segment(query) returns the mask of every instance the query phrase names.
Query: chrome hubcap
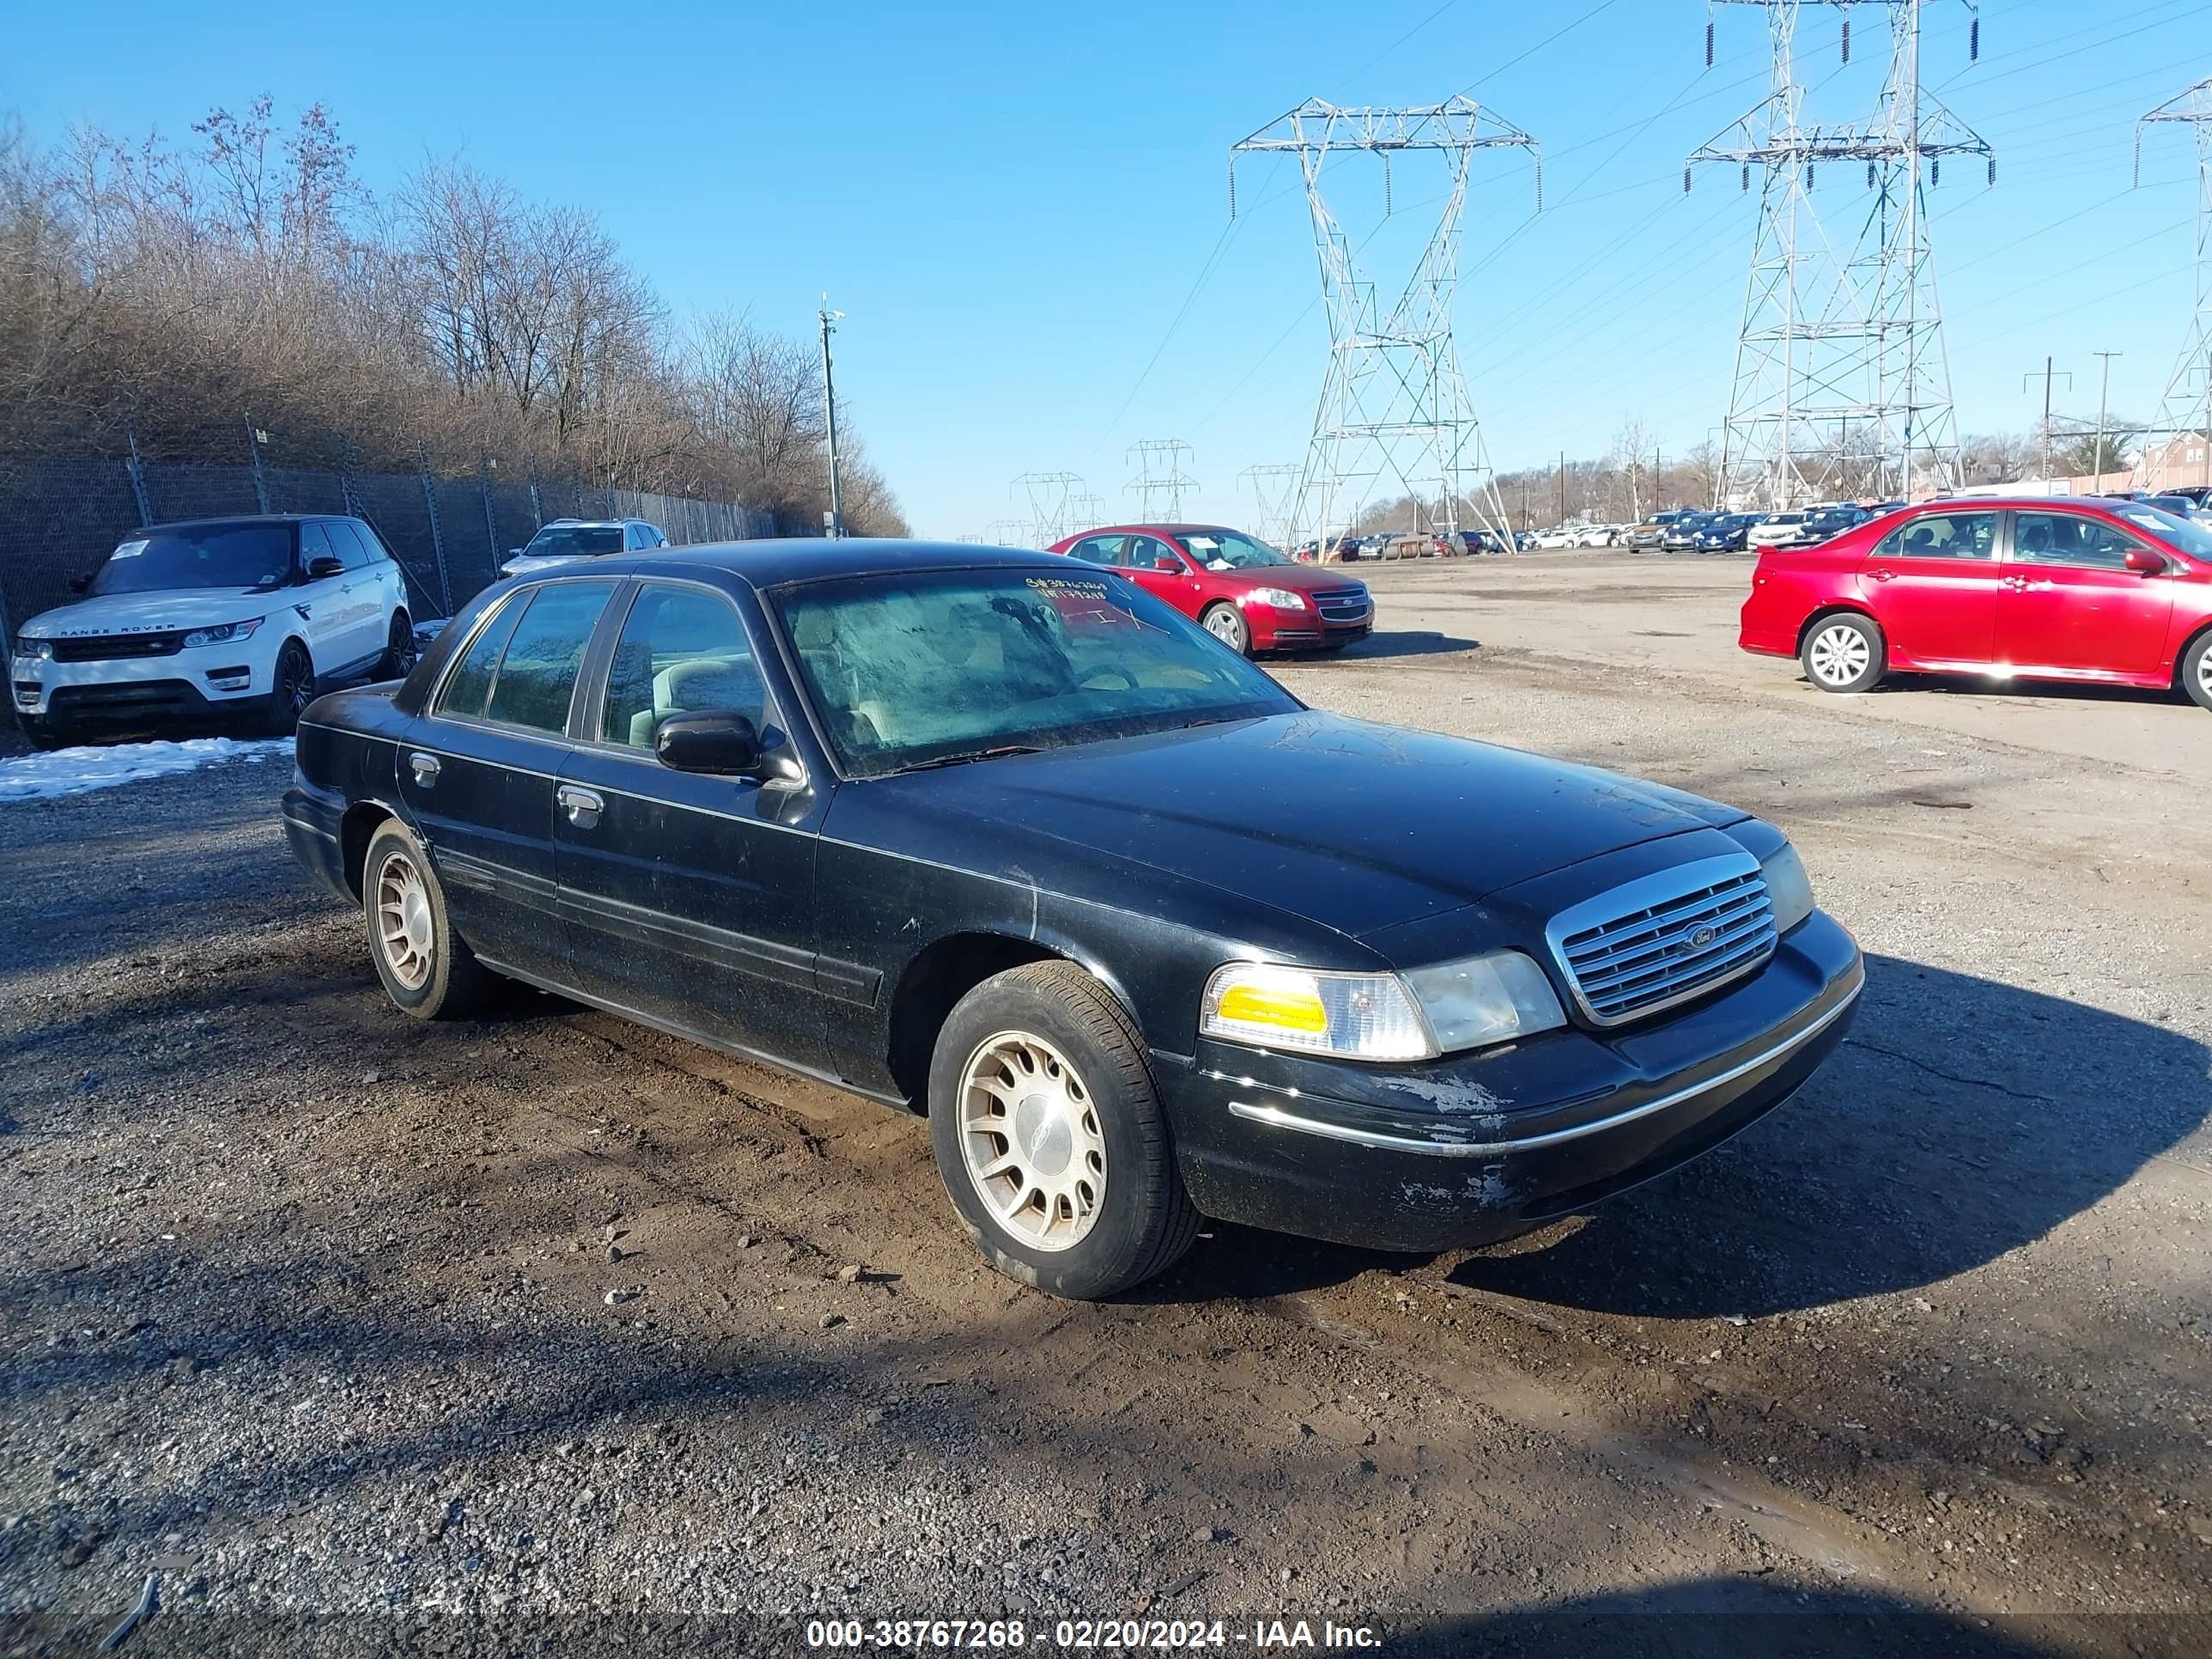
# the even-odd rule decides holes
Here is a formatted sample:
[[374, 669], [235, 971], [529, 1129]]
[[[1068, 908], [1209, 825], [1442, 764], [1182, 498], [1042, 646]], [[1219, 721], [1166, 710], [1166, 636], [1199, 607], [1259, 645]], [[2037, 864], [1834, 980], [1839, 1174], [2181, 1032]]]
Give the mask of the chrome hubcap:
[[2205, 693], [2208, 700], [2212, 700], [2212, 651], [2208, 651], [2200, 657], [2197, 665], [2197, 677], [2200, 687]]
[[288, 703], [295, 711], [303, 711], [310, 699], [308, 693], [308, 677], [295, 654], [287, 659], [284, 669], [284, 685]]
[[1824, 629], [1814, 637], [1808, 656], [1811, 671], [1824, 684], [1835, 685], [1847, 684], [1864, 673], [1871, 660], [1871, 647], [1859, 629], [1840, 623]]
[[380, 866], [376, 885], [376, 922], [378, 942], [389, 971], [409, 990], [420, 989], [429, 975], [434, 930], [426, 884], [412, 860], [401, 853], [389, 854]]
[[959, 1093], [960, 1138], [965, 1167], [979, 1196], [1002, 1227], [1030, 1248], [1048, 1251], [1066, 1250], [1086, 1237], [1096, 1221], [1107, 1180], [1104, 1143], [1094, 1101], [1076, 1070], [1052, 1044], [1029, 1033], [1010, 1031], [994, 1036], [977, 1047], [964, 1067]]
[[412, 629], [396, 618], [390, 634], [389, 652], [395, 666], [403, 676], [411, 671], [416, 660]]
[[1215, 611], [1207, 618], [1206, 625], [1210, 632], [1225, 642], [1233, 645], [1238, 644], [1239, 620], [1231, 612], [1224, 610]]

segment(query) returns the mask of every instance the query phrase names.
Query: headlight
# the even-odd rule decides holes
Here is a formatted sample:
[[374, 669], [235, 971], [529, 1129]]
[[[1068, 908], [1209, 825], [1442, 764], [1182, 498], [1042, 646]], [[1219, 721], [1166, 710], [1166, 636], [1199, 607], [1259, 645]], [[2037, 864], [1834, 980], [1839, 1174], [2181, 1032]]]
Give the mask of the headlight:
[[1761, 862], [1761, 872], [1766, 884], [1778, 933], [1786, 933], [1813, 914], [1815, 904], [1808, 875], [1794, 847], [1786, 842]]
[[184, 635], [181, 644], [185, 648], [241, 641], [251, 637], [264, 618], [255, 618], [190, 631]]
[[1565, 1024], [1565, 1016], [1541, 969], [1526, 955], [1506, 951], [1404, 974], [1337, 974], [1252, 963], [1229, 963], [1211, 975], [1201, 1002], [1200, 1034], [1267, 1048], [1379, 1061], [1424, 1060]]
[[1298, 611], [1305, 608], [1305, 600], [1303, 595], [1289, 590], [1272, 587], [1263, 587], [1251, 591], [1244, 596], [1244, 603], [1261, 605], [1279, 610]]
[[52, 641], [44, 639], [18, 638], [15, 647], [16, 654], [20, 658], [39, 660], [51, 660], [54, 655], [54, 646]]

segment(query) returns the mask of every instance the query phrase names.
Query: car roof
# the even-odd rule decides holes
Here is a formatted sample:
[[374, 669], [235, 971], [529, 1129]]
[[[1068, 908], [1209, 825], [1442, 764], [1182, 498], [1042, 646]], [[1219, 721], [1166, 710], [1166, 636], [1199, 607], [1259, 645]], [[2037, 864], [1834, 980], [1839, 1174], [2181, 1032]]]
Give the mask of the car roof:
[[356, 519], [356, 515], [342, 513], [289, 514], [220, 515], [146, 526], [128, 533], [124, 539], [162, 533], [258, 526], [287, 526], [337, 519]]
[[1061, 539], [1071, 540], [1095, 535], [1121, 533], [1148, 533], [1180, 538], [1185, 534], [1219, 532], [1243, 535], [1250, 533], [1229, 526], [1196, 521], [1146, 521], [1095, 526], [1075, 532]]
[[649, 524], [650, 521], [635, 518], [589, 520], [564, 517], [550, 520], [541, 526], [540, 529], [557, 527], [584, 528], [618, 528], [631, 524]]
[[698, 544], [655, 550], [634, 555], [630, 568], [639, 575], [706, 569], [729, 573], [757, 587], [896, 570], [1031, 567], [1065, 568], [1075, 562], [1048, 552], [976, 544], [900, 538], [850, 538], [834, 539], [815, 538], [769, 539]]

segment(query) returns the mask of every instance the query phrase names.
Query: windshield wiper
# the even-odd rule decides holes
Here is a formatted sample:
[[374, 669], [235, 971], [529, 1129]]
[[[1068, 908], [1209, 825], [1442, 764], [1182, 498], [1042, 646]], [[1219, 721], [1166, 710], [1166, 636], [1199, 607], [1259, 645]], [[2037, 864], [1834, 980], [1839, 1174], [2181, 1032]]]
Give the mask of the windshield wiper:
[[981, 750], [946, 755], [920, 762], [898, 769], [896, 775], [963, 764], [998, 757], [1042, 752], [1036, 745], [1009, 744]]

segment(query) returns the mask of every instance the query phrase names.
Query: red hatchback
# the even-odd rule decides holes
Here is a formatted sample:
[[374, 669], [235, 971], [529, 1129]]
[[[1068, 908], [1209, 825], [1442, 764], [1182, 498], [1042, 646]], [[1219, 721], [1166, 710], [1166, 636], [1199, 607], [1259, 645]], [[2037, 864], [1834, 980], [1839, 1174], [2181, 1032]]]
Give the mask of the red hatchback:
[[1085, 532], [1055, 544], [1049, 550], [1116, 570], [1139, 586], [1199, 621], [1208, 631], [1246, 656], [1266, 651], [1335, 651], [1371, 632], [1374, 605], [1365, 584], [1340, 575], [1333, 568], [1303, 566], [1251, 537], [1222, 526], [1172, 524], [1113, 526]]
[[2111, 684], [2160, 690], [2179, 687], [2212, 709], [2212, 530], [2146, 504], [2108, 498], [1948, 499], [1892, 512], [1814, 549], [1762, 550], [1741, 617], [1740, 647], [1749, 652], [1799, 658], [1811, 683], [1829, 692], [1856, 692], [1873, 686], [1889, 671]]

